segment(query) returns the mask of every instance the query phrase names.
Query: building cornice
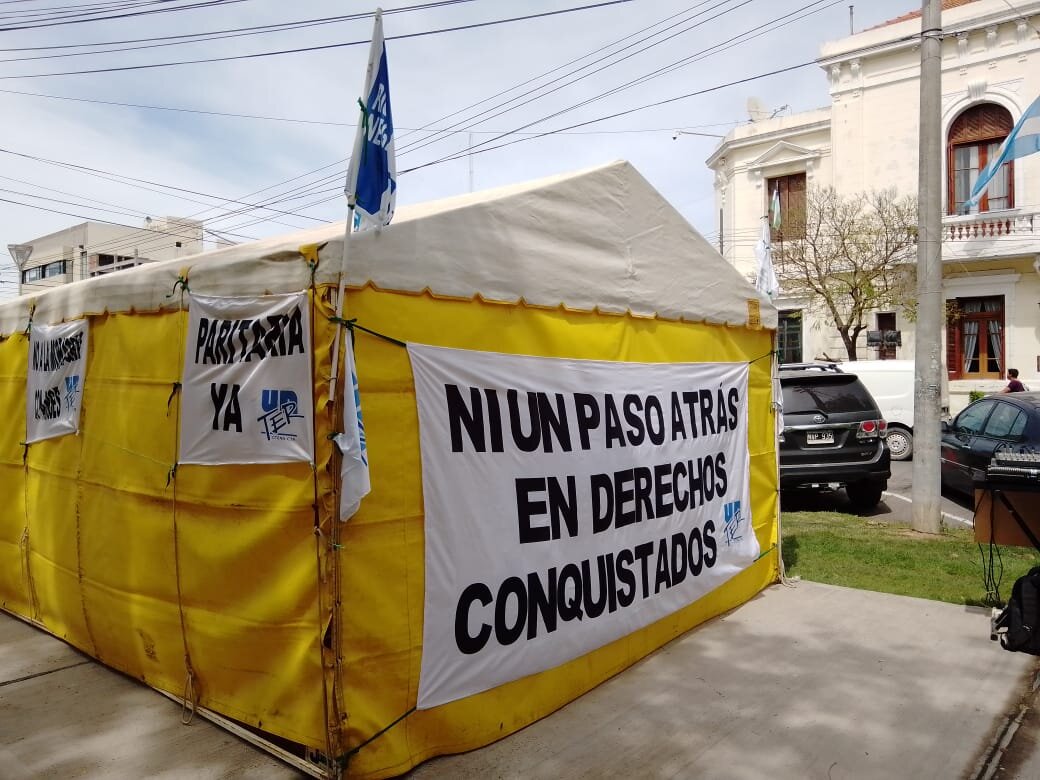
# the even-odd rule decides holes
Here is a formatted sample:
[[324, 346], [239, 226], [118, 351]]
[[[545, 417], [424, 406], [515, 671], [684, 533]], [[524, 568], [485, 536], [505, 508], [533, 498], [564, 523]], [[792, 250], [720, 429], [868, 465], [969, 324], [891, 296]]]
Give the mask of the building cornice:
[[[834, 65], [839, 65], [857, 59], [874, 58], [902, 50], [917, 48], [918, 44], [920, 21], [915, 19], [917, 28], [911, 34], [854, 47], [817, 58], [817, 64], [827, 72]], [[1040, 13], [1040, 3], [1033, 2], [1027, 8], [1020, 6], [1013, 10], [1006, 6], [990, 13], [954, 22], [944, 23], [942, 27], [943, 37], [949, 38], [1003, 24], [1023, 20]], [[875, 28], [844, 39], [848, 41], [878, 31]]]
[[823, 119], [804, 124], [792, 125], [738, 138], [724, 139], [706, 161], [708, 167], [714, 169], [717, 163], [735, 151], [772, 142], [774, 146], [779, 142], [785, 142], [794, 137], [830, 129], [831, 125], [831, 118]]

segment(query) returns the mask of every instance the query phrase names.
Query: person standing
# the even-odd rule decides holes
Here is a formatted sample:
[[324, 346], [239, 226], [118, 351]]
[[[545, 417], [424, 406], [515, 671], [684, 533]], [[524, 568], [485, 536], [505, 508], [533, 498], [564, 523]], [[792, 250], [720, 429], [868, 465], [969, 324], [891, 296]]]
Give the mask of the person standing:
[[1007, 372], [1008, 384], [1001, 392], [1003, 393], [1024, 392], [1026, 389], [1025, 385], [1018, 379], [1019, 373], [1017, 369], [1013, 368], [1009, 368]]

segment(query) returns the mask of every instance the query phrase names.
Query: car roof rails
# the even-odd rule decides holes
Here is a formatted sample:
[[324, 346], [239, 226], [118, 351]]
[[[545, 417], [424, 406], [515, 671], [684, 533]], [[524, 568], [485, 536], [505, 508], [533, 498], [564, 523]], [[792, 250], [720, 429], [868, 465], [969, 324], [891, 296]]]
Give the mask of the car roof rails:
[[838, 364], [833, 362], [824, 363], [818, 362], [808, 362], [804, 363], [785, 363], [779, 365], [779, 371], [794, 370], [812, 370], [827, 371], [843, 373]]

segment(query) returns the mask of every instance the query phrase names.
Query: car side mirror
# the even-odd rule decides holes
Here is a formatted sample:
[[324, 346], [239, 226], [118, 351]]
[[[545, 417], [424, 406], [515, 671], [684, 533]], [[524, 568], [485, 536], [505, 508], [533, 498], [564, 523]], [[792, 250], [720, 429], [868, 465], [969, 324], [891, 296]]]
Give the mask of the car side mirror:
[[941, 420], [941, 433], [949, 433], [953, 430], [948, 420]]

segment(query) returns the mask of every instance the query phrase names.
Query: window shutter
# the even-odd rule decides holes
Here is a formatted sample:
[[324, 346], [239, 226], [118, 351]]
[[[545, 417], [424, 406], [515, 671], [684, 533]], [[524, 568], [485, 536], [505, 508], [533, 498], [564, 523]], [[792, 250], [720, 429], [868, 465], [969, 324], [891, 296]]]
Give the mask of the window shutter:
[[1007, 137], [1013, 126], [1011, 114], [1003, 107], [993, 104], [983, 104], [971, 108], [962, 113], [951, 126], [948, 141], [951, 145], [983, 141], [991, 139]]
[[960, 329], [956, 320], [948, 317], [946, 327], [947, 348], [946, 351], [946, 360], [948, 375], [948, 379], [961, 379], [961, 364], [960, 345], [959, 341], [960, 335]]

